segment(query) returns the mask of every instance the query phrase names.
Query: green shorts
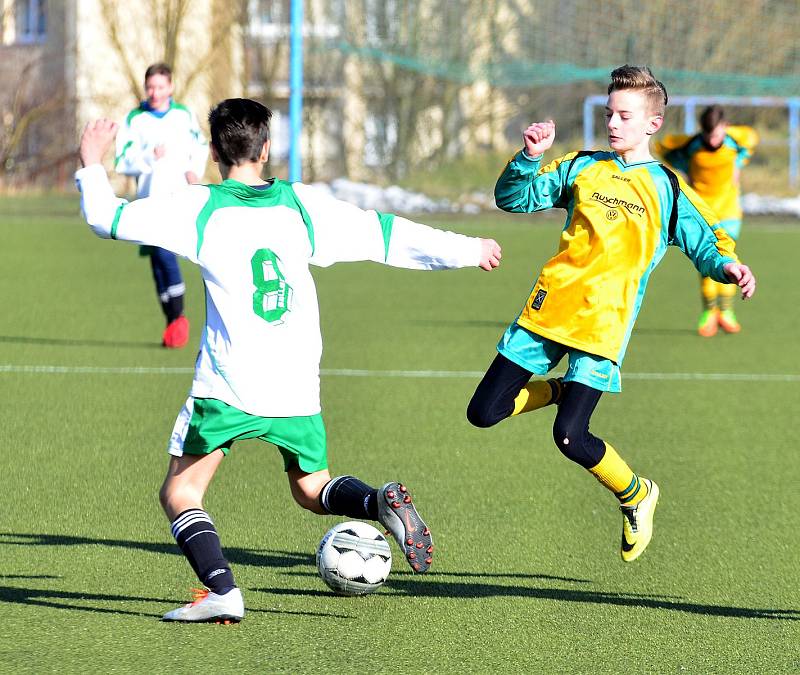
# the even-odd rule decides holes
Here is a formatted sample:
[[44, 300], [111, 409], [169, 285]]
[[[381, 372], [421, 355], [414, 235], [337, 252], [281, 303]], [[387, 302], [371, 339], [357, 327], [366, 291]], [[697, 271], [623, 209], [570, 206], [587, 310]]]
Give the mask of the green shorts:
[[521, 367], [537, 375], [545, 375], [557, 365], [566, 354], [569, 358], [569, 365], [564, 377], [565, 382], [574, 381], [604, 392], [617, 393], [621, 392], [621, 375], [619, 366], [608, 359], [575, 349], [543, 337], [524, 328], [514, 322], [506, 331], [497, 346], [498, 352]]
[[283, 457], [285, 470], [295, 466], [307, 473], [328, 469], [327, 458], [326, 433], [321, 413], [307, 416], [269, 418], [249, 414], [218, 400], [190, 396], [177, 418], [168, 447], [168, 453], [175, 456], [208, 454], [219, 448], [227, 455], [235, 440], [255, 438], [277, 445]]

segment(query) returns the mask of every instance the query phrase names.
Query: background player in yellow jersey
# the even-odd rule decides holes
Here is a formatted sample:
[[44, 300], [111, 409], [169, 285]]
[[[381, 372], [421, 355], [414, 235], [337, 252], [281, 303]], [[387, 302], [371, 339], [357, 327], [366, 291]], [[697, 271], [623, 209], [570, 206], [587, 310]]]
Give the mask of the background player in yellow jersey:
[[[734, 241], [738, 240], [742, 218], [740, 202], [739, 172], [741, 167], [748, 163], [758, 142], [758, 135], [752, 128], [745, 126], [730, 126], [726, 120], [723, 108], [717, 104], [705, 108], [700, 117], [701, 131], [694, 135], [669, 135], [656, 145], [655, 150], [665, 161], [686, 175], [692, 187], [715, 212], [720, 219], [720, 224]], [[719, 283], [708, 276], [701, 278], [701, 290], [703, 309], [698, 325], [698, 331], [701, 336], [710, 337], [716, 334], [719, 326], [727, 333], [739, 333], [740, 325], [733, 310], [735, 287]]]
[[[755, 280], [750, 270], [735, 258], [733, 241], [718, 224], [714, 214], [681, 179], [651, 157], [648, 139], [660, 129], [667, 100], [666, 90], [645, 67], [624, 66], [612, 72], [606, 114], [610, 151], [586, 151], [567, 154], [540, 168], [541, 157], [556, 139], [553, 121], [532, 124], [523, 133], [524, 147], [507, 165], [494, 188], [497, 205], [506, 211], [529, 212], [558, 207], [568, 211], [557, 252], [545, 265], [520, 313], [501, 338], [496, 356], [474, 394], [466, 414], [474, 426], [490, 427], [505, 418], [555, 403], [559, 406], [553, 429], [555, 443], [565, 456], [587, 469], [618, 498], [623, 515], [621, 555], [626, 562], [636, 559], [650, 543], [654, 510], [660, 493], [655, 481], [637, 477], [612, 446], [589, 432], [589, 421], [602, 393], [621, 390], [620, 366], [651, 273], [671, 243], [681, 248], [702, 274], [722, 283], [738, 284], [745, 298], [754, 294]], [[570, 363], [564, 378], [529, 381], [532, 375], [546, 375], [566, 355]]]

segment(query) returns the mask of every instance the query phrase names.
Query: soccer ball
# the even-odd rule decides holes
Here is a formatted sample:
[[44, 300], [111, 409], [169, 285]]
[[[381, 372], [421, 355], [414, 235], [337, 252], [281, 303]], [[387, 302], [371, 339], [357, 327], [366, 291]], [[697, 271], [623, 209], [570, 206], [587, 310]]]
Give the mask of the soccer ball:
[[318, 572], [323, 581], [336, 593], [342, 595], [362, 595], [374, 592], [384, 583], [391, 569], [391, 552], [387, 540], [376, 528], [364, 522], [352, 521], [338, 524], [331, 528], [323, 537], [318, 547], [316, 557]]

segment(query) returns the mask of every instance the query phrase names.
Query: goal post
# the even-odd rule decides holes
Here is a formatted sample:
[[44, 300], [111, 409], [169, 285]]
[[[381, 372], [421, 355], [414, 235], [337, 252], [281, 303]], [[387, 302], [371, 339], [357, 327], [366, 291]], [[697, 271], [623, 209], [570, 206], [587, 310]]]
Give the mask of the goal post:
[[[787, 143], [788, 147], [788, 170], [789, 182], [792, 187], [797, 187], [800, 182], [800, 97], [758, 97], [678, 95], [669, 97], [669, 106], [682, 106], [684, 115], [684, 132], [688, 134], [694, 133], [697, 129], [696, 113], [698, 107], [716, 104], [733, 107], [785, 108], [787, 113], [788, 125]], [[592, 95], [584, 99], [583, 110], [583, 136], [584, 148], [589, 149], [595, 145], [594, 111], [597, 106], [605, 106], [608, 96]]]

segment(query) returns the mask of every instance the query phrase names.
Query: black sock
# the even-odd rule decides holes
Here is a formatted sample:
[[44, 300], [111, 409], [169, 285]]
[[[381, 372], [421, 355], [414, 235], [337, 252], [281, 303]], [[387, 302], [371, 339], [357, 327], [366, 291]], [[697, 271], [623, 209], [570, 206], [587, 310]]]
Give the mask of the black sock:
[[182, 315], [184, 310], [184, 295], [180, 295], [175, 297], [170, 297], [166, 302], [162, 302], [162, 307], [168, 323], [170, 323]]
[[219, 595], [223, 595], [236, 586], [230, 567], [222, 552], [219, 537], [207, 513], [200, 509], [188, 509], [177, 516], [171, 526], [173, 536], [201, 582], [213, 592]]
[[378, 514], [377, 489], [373, 488], [352, 476], [341, 476], [333, 479], [326, 484], [320, 494], [320, 503], [325, 510], [334, 515], [342, 515], [354, 518], [365, 518], [377, 520]]

